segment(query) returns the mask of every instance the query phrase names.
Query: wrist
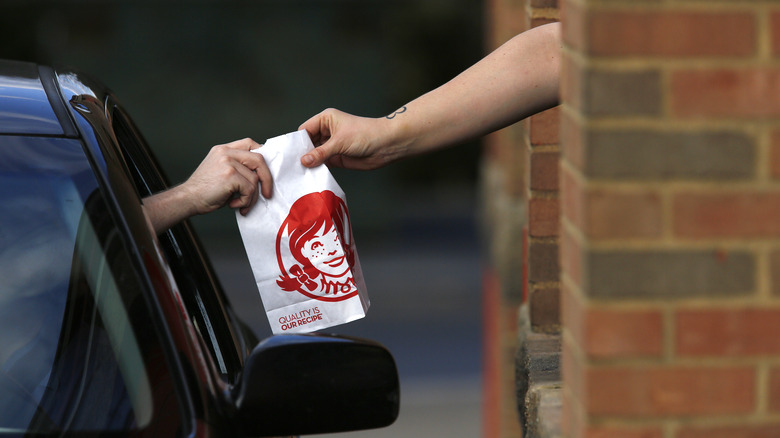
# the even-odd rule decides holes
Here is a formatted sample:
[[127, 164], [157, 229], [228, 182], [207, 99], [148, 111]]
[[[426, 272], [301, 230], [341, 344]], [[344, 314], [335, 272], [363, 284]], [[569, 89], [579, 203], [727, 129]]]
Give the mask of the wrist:
[[197, 215], [203, 214], [198, 201], [199, 195], [196, 191], [191, 188], [187, 181], [171, 188], [165, 192], [167, 197], [166, 201], [168, 206], [176, 210], [182, 219]]
[[381, 151], [382, 158], [388, 163], [393, 162], [404, 158], [410, 155], [416, 154], [415, 149], [418, 140], [413, 127], [410, 122], [411, 118], [406, 116], [406, 107], [401, 107], [403, 108], [388, 116], [382, 117], [376, 119], [376, 131], [380, 134], [374, 137], [377, 144], [374, 145], [376, 150]]
[[143, 203], [143, 207], [146, 214], [157, 233], [163, 232], [168, 228], [197, 213], [197, 210], [192, 202], [191, 197], [187, 188], [180, 185], [144, 198]]

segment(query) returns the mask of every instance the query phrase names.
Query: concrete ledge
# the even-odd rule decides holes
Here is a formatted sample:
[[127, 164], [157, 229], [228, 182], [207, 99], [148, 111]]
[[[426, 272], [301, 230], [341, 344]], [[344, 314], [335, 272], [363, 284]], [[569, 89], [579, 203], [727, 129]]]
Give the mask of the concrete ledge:
[[561, 426], [561, 408], [562, 390], [559, 385], [540, 385], [531, 388], [527, 394], [525, 399], [526, 409], [524, 438], [557, 438], [562, 437]]
[[561, 346], [561, 334], [537, 333], [532, 331], [527, 307], [525, 304], [519, 312], [518, 329], [518, 351], [516, 357], [516, 384], [518, 411], [523, 427], [523, 438], [554, 438], [560, 436], [561, 388], [560, 362]]

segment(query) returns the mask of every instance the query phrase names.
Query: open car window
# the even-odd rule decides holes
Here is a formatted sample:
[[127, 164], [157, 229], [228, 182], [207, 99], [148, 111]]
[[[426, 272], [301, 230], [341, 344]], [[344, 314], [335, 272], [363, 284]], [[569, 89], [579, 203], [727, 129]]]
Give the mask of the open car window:
[[[229, 310], [212, 270], [206, 266], [207, 258], [203, 256], [201, 248], [187, 222], [175, 226], [162, 235], [158, 236], [167, 260], [194, 325], [220, 373], [227, 382], [234, 383], [242, 369], [243, 354], [247, 353], [246, 343], [235, 335], [239, 331], [237, 327], [233, 327], [234, 318], [228, 314]], [[113, 106], [111, 114], [112, 126], [135, 186], [142, 198], [166, 189], [168, 184], [155, 161], [149, 153], [144, 140], [131, 120], [119, 106]]]
[[98, 431], [136, 431], [141, 434], [153, 431], [173, 435], [181, 428], [182, 420], [171, 377], [131, 256], [111, 215], [79, 141], [44, 137], [5, 137], [0, 152], [0, 241], [0, 277], [4, 279], [0, 287], [0, 434], [80, 434]]

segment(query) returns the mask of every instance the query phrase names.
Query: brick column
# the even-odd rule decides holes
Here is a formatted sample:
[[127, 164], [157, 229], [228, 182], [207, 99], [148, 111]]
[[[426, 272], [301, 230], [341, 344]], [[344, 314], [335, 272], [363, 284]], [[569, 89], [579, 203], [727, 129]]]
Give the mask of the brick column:
[[[525, 370], [516, 368], [515, 359], [524, 348], [525, 340], [531, 330], [543, 333], [554, 333], [560, 330], [559, 305], [558, 231], [559, 226], [558, 189], [558, 126], [559, 110], [553, 109], [490, 135], [486, 138], [482, 166], [482, 182], [484, 206], [484, 234], [490, 258], [485, 273], [485, 386], [484, 437], [520, 437], [525, 414], [523, 401], [529, 385]], [[491, 51], [520, 32], [558, 19], [557, 0], [488, 0], [487, 5], [487, 22], [486, 51]]]
[[569, 437], [717, 438], [780, 436], [780, 179], [780, 4], [764, 1], [656, 0], [561, 0], [564, 39], [561, 192], [563, 214], [561, 244], [563, 323], [564, 430]]

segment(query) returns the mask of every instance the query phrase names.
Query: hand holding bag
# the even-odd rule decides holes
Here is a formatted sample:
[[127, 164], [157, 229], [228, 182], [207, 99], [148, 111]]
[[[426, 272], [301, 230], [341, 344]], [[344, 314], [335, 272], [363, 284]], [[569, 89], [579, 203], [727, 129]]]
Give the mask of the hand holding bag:
[[246, 217], [236, 213], [237, 222], [264, 307], [274, 334], [309, 332], [349, 322], [364, 317], [370, 305], [356, 249], [344, 193], [326, 167], [306, 168], [300, 164], [300, 157], [314, 147], [306, 131], [302, 130], [270, 139], [260, 148], [253, 151], [262, 154], [272, 174], [274, 190], [271, 199], [261, 198]]

